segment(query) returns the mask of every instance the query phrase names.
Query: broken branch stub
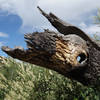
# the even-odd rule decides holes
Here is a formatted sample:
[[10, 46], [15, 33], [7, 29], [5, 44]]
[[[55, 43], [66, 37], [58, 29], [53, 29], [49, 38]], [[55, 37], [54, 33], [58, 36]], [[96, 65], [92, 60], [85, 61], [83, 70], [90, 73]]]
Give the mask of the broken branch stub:
[[[54, 70], [66, 76], [67, 76], [67, 72], [69, 72], [74, 69], [77, 69], [79, 67], [83, 67], [86, 62], [87, 58], [87, 54], [86, 49], [87, 47], [85, 41], [79, 37], [74, 35], [69, 35], [65, 37], [64, 35], [58, 33], [47, 31], [39, 33], [38, 32], [31, 34], [26, 34], [25, 37], [27, 44], [28, 49], [24, 50], [24, 49], [18, 47], [13, 49], [6, 47], [2, 47], [2, 50], [8, 54], [9, 55], [20, 60], [44, 67]], [[80, 59], [81, 60], [77, 60], [78, 56], [80, 56]], [[78, 39], [80, 42], [79, 44], [77, 41]], [[85, 55], [83, 59], [81, 56]]]

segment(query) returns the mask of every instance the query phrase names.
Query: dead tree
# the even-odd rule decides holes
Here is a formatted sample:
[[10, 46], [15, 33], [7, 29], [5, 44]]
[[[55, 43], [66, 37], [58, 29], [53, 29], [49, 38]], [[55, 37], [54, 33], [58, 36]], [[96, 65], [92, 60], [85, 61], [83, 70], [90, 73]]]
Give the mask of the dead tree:
[[44, 32], [37, 32], [26, 34], [25, 35], [25, 40], [27, 44], [27, 48], [25, 51], [24, 49], [20, 47], [16, 47], [13, 49], [10, 48], [6, 46], [3, 46], [2, 49], [5, 52], [9, 55], [20, 60], [44, 67], [58, 72], [66, 77], [76, 80], [80, 82], [85, 85], [90, 85], [90, 84], [94, 85], [99, 84], [100, 68], [100, 46], [93, 40], [84, 32], [80, 29], [75, 26], [72, 25], [63, 21], [53, 14], [52, 13], [48, 14], [46, 14], [43, 10], [38, 7], [38, 8], [44, 17], [45, 16], [48, 20], [58, 31], [58, 33], [56, 32], [51, 31], [47, 30], [44, 30]]

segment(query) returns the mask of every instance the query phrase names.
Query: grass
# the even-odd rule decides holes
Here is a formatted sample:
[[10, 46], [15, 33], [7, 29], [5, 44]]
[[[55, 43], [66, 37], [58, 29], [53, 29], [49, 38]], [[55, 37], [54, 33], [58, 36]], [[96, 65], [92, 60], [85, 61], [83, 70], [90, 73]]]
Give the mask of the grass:
[[43, 68], [33, 65], [23, 62], [18, 61], [13, 59], [9, 57], [8, 58], [0, 57], [0, 100], [100, 100], [100, 91], [92, 89], [93, 88], [86, 87], [79, 83], [75, 81], [69, 79], [53, 71]]

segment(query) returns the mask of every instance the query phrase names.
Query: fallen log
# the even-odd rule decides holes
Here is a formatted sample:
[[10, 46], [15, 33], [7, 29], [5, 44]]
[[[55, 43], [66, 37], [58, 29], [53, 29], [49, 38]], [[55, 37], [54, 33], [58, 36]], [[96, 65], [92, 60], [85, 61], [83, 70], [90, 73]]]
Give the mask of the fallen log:
[[63, 21], [50, 12], [50, 14], [46, 14], [42, 9], [38, 7], [38, 8], [44, 17], [45, 16], [50, 22], [58, 31], [59, 32], [49, 31], [51, 30], [46, 30], [43, 32], [37, 32], [26, 34], [25, 33], [25, 37], [24, 37], [27, 44], [27, 48], [26, 50], [21, 47], [15, 47], [14, 49], [8, 48], [10, 47], [4, 46], [3, 45], [2, 50], [12, 57], [29, 63], [33, 64], [50, 69], [58, 72], [66, 77], [77, 80], [78, 81], [85, 85], [95, 85], [99, 84], [100, 70], [100, 56], [99, 58], [100, 52], [100, 46], [93, 40], [84, 32], [80, 29], [75, 26], [72, 25]]

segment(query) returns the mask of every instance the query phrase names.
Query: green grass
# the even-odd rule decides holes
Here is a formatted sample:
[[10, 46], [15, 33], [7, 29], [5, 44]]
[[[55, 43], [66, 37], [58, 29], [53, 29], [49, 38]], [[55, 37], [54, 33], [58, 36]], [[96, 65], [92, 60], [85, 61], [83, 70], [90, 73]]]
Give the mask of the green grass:
[[71, 81], [71, 80], [66, 78], [63, 76], [53, 71], [43, 68], [37, 66], [22, 62], [17, 61], [11, 58], [6, 58], [0, 57], [0, 100], [100, 100], [100, 92], [91, 88], [86, 87], [79, 83], [75, 81]]

